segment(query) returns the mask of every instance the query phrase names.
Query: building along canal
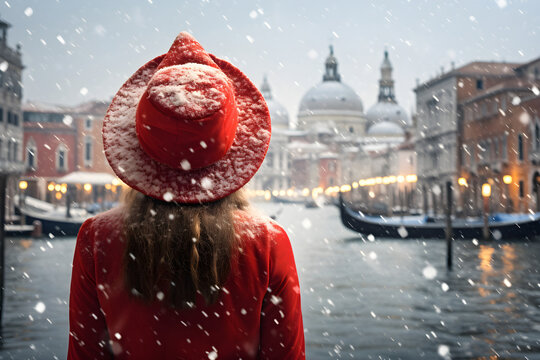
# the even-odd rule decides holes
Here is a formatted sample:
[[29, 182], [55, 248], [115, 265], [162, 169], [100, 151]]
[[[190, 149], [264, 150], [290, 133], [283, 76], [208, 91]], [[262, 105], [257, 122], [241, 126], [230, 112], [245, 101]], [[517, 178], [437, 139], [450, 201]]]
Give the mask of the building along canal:
[[[308, 359], [348, 358], [373, 359], [540, 359], [540, 242], [458, 240], [454, 246], [454, 271], [446, 271], [446, 246], [444, 240], [385, 239], [359, 235], [344, 228], [339, 219], [337, 208], [330, 206], [308, 210], [301, 205], [255, 204], [261, 212], [277, 216], [277, 221], [287, 230], [293, 245], [301, 284], [303, 312]], [[0, 359], [62, 359], [66, 357], [68, 333], [68, 305], [71, 265], [75, 238], [48, 238], [43, 240], [8, 239], [6, 243], [6, 290]]]

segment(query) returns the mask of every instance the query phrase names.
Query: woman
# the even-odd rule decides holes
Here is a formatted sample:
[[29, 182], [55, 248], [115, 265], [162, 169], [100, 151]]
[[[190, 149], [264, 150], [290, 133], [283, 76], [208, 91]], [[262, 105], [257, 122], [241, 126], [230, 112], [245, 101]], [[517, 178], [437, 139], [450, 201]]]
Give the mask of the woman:
[[181, 33], [166, 54], [152, 60], [140, 68], [122, 87], [115, 96], [104, 119], [103, 138], [106, 157], [115, 173], [130, 187], [124, 205], [86, 221], [79, 232], [74, 257], [70, 301], [70, 331], [68, 359], [304, 359], [304, 340], [297, 273], [289, 240], [285, 232], [274, 222], [251, 214], [239, 189], [256, 173], [264, 158], [270, 141], [270, 118], [266, 104], [258, 90], [242, 72], [227, 62], [207, 53], [190, 34]]

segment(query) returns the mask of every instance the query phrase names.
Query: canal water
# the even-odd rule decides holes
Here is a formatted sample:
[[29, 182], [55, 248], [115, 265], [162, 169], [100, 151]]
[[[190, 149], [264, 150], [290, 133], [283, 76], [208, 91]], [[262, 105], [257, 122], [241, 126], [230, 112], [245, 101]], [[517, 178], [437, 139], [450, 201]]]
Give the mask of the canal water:
[[[445, 268], [445, 242], [438, 240], [395, 240], [362, 236], [345, 229], [339, 221], [337, 208], [331, 207], [308, 209], [296, 205], [256, 204], [261, 212], [276, 216], [288, 233], [294, 248], [302, 289], [302, 301], [308, 359], [525, 359], [540, 359], [540, 242], [490, 242], [463, 240], [455, 242], [455, 269], [449, 273]], [[6, 243], [6, 291], [0, 359], [65, 359], [68, 334], [68, 296], [72, 256], [75, 243], [75, 238], [53, 238], [45, 240], [8, 239]]]

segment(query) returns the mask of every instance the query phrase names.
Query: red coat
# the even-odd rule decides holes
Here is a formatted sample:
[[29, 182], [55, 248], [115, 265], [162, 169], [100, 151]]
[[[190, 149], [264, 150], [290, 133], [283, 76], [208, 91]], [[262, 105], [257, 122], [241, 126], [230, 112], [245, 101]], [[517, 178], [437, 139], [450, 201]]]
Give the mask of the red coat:
[[299, 283], [290, 242], [284, 230], [274, 223], [244, 212], [238, 213], [235, 227], [242, 240], [240, 254], [233, 266], [223, 294], [216, 304], [207, 307], [199, 303], [195, 309], [173, 311], [158, 300], [150, 305], [146, 305], [129, 296], [124, 287], [122, 272], [123, 240], [120, 233], [123, 212], [120, 207], [87, 220], [79, 232], [74, 256], [70, 300], [70, 330], [68, 359], [305, 359]]

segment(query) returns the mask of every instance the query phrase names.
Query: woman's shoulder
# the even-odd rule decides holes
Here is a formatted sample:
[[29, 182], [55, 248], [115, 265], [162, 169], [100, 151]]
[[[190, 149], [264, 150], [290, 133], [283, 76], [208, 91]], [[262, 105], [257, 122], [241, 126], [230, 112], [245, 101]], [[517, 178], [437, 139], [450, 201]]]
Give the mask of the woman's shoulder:
[[98, 214], [84, 221], [80, 229], [78, 235], [78, 241], [81, 242], [91, 243], [98, 242], [97, 239], [103, 239], [103, 235], [107, 234], [107, 237], [119, 235], [121, 229], [121, 225], [123, 221], [124, 211], [125, 210], [122, 205], [112, 209]]
[[260, 240], [265, 239], [275, 242], [283, 238], [288, 239], [286, 232], [278, 223], [267, 216], [261, 214], [254, 210], [242, 210], [236, 212], [235, 216], [237, 232], [244, 238], [251, 238]]

